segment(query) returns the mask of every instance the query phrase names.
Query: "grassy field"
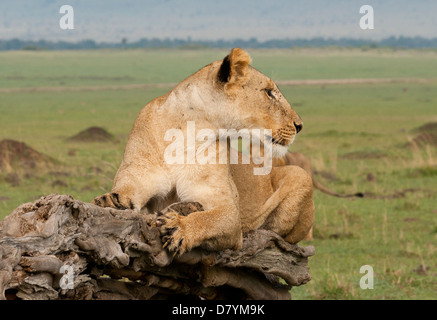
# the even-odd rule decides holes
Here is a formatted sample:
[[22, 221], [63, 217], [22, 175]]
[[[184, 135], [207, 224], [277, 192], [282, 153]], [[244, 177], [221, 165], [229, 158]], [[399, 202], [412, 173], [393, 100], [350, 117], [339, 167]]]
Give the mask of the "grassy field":
[[[315, 178], [337, 192], [362, 192], [375, 195], [371, 198], [350, 200], [337, 198], [315, 191], [316, 213], [314, 240], [300, 243], [315, 246], [317, 254], [309, 260], [313, 280], [304, 286], [292, 289], [293, 299], [437, 299], [437, 72], [437, 51], [412, 51], [340, 49], [297, 49], [293, 50], [250, 50], [254, 66], [275, 80], [375, 78], [404, 78], [423, 79], [423, 83], [406, 83], [282, 86], [281, 90], [304, 120], [305, 125], [291, 149], [307, 155], [318, 173]], [[52, 165], [42, 167], [37, 164], [19, 165], [3, 165], [0, 169], [0, 220], [22, 203], [53, 192], [70, 194], [83, 201], [91, 201], [94, 197], [110, 190], [115, 173], [121, 160], [128, 134], [138, 113], [147, 102], [171, 89], [163, 87], [129, 88], [129, 85], [178, 82], [203, 66], [226, 55], [226, 50], [185, 51], [181, 50], [133, 50], [117, 51], [103, 50], [98, 51], [34, 52], [0, 52], [0, 140], [11, 139], [20, 141], [55, 160]], [[103, 127], [115, 137], [116, 142], [69, 142], [68, 138], [91, 126]], [[374, 289], [362, 290], [359, 285], [361, 265], [371, 265], [374, 271]], [[108, 85], [126, 86], [121, 90], [107, 90]], [[40, 90], [44, 88], [67, 88], [63, 91]], [[429, 124], [427, 130], [416, 130], [425, 124]], [[66, 90], [78, 86], [83, 89], [76, 91]]]

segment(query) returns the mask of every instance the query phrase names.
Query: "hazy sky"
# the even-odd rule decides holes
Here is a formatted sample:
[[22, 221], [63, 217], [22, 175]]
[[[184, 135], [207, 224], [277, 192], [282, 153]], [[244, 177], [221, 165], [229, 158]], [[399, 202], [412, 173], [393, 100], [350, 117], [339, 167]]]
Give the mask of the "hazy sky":
[[[99, 42], [104, 41], [118, 42], [125, 36], [130, 42], [143, 38], [157, 38], [227, 39], [248, 39], [254, 37], [260, 40], [287, 38], [309, 38], [318, 36], [335, 38], [346, 37], [370, 39], [379, 39], [391, 36], [420, 36], [428, 38], [437, 37], [437, 0], [359, 0], [221, 0], [61, 0], [0, 0], [0, 39], [20, 38], [37, 40], [41, 39], [74, 41], [86, 39], [92, 39]], [[358, 11], [362, 5], [371, 5], [374, 10], [375, 30], [362, 30], [359, 26], [361, 15]], [[59, 12], [60, 7], [65, 4], [71, 5], [74, 10], [74, 30], [62, 30], [59, 26], [59, 21], [62, 16]]]

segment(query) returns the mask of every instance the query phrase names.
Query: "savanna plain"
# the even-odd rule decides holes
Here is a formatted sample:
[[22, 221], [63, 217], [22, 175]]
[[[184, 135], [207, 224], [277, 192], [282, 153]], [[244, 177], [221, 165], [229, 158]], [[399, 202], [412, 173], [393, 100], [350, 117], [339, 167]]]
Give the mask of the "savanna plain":
[[[370, 48], [348, 49], [342, 48], [285, 50], [248, 50], [253, 60], [253, 66], [277, 82], [283, 94], [303, 119], [305, 127], [289, 150], [301, 152], [310, 159], [317, 180], [332, 190], [344, 193], [364, 192], [365, 198], [337, 198], [315, 190], [316, 215], [313, 240], [301, 241], [300, 246], [313, 245], [317, 252], [309, 261], [312, 280], [305, 285], [291, 289], [292, 299], [437, 299], [437, 50], [402, 50]], [[147, 102], [169, 91], [175, 84], [210, 62], [223, 58], [229, 51], [208, 49], [194, 50], [168, 49], [134, 50], [59, 51], [22, 51], [0, 52], [0, 220], [21, 204], [51, 193], [69, 194], [79, 200], [90, 202], [95, 197], [110, 190], [115, 173], [121, 161], [129, 132], [138, 113]], [[370, 265], [374, 272], [373, 289], [362, 289], [360, 267]]]

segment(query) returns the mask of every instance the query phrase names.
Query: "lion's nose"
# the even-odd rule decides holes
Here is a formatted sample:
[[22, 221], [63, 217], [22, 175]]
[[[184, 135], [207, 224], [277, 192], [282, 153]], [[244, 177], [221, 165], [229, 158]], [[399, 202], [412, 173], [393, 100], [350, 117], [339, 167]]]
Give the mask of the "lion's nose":
[[298, 123], [294, 122], [294, 125], [296, 129], [296, 133], [298, 133], [302, 130], [303, 126], [303, 123]]

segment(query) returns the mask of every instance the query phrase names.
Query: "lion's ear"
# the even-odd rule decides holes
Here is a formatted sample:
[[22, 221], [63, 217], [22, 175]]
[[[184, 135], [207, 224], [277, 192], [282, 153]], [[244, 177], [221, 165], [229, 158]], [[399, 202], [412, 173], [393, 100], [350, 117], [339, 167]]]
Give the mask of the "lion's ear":
[[244, 83], [246, 79], [248, 67], [251, 61], [251, 59], [247, 52], [240, 48], [235, 48], [231, 50], [229, 55], [224, 58], [221, 66], [218, 73], [218, 78], [221, 82], [231, 84], [237, 84]]

